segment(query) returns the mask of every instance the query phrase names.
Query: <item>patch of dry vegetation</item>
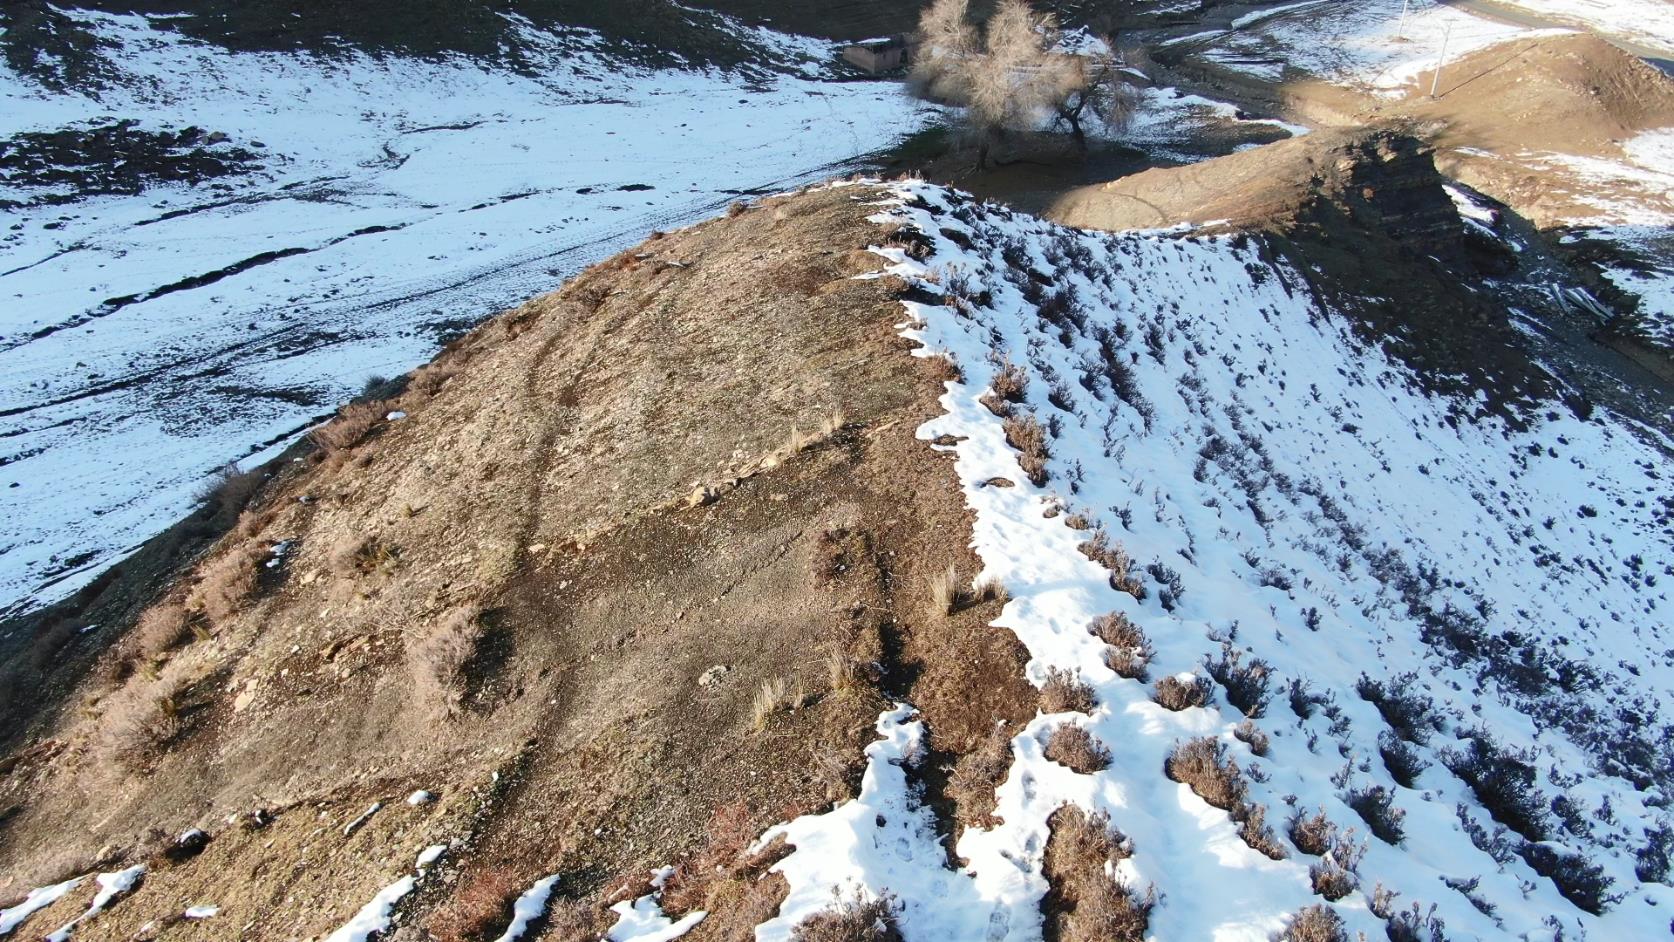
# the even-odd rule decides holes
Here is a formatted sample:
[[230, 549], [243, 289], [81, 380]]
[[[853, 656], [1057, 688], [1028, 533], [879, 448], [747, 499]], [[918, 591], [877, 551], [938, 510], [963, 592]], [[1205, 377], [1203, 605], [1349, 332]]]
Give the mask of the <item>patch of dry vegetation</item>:
[[420, 703], [445, 718], [453, 718], [461, 714], [466, 687], [465, 669], [479, 652], [484, 636], [481, 608], [473, 604], [452, 609], [432, 621], [414, 626], [406, 641], [406, 657], [415, 693]]
[[1084, 556], [1104, 567], [1110, 574], [1110, 584], [1114, 590], [1126, 593], [1141, 601], [1146, 599], [1148, 591], [1140, 580], [1132, 574], [1132, 559], [1120, 543], [1112, 543], [1107, 532], [1101, 527], [1093, 530], [1091, 536], [1076, 547]]
[[1109, 767], [1112, 754], [1089, 731], [1077, 724], [1066, 723], [1058, 726], [1053, 730], [1044, 753], [1047, 759], [1065, 766], [1080, 774], [1091, 774]]
[[507, 867], [491, 867], [473, 873], [460, 882], [457, 890], [449, 900], [434, 911], [425, 924], [435, 942], [486, 942], [510, 922], [512, 903], [522, 890], [522, 885]]
[[890, 895], [870, 900], [857, 895], [849, 899], [836, 901], [830, 908], [809, 916], [792, 929], [791, 942], [901, 942], [902, 937], [896, 923], [897, 905]]
[[956, 568], [952, 563], [945, 570], [932, 577], [929, 586], [929, 594], [932, 607], [937, 613], [945, 616], [953, 613], [963, 598]]
[[1193, 675], [1190, 680], [1183, 680], [1177, 675], [1169, 675], [1157, 680], [1151, 700], [1164, 708], [1174, 712], [1179, 712], [1190, 708], [1207, 706], [1212, 700], [1214, 684], [1208, 677]]
[[1293, 917], [1277, 937], [1278, 942], [1348, 942], [1343, 920], [1328, 906], [1321, 904], [1302, 909]]
[[787, 678], [778, 677], [765, 680], [758, 689], [752, 701], [751, 720], [752, 728], [758, 732], [764, 731], [776, 714], [799, 709], [807, 703], [807, 694], [800, 684], [793, 686]]
[[200, 574], [199, 581], [188, 597], [187, 607], [202, 613], [213, 624], [219, 624], [241, 613], [259, 587], [263, 563], [270, 557], [270, 549], [259, 540], [248, 540], [232, 546], [210, 561]]
[[1247, 785], [1238, 764], [1226, 756], [1226, 745], [1213, 737], [1202, 737], [1177, 744], [1165, 762], [1165, 774], [1172, 780], [1186, 785], [1200, 798], [1212, 806], [1227, 811], [1238, 827], [1239, 835], [1247, 845], [1273, 860], [1283, 859], [1289, 854], [1265, 820], [1266, 808], [1260, 804], [1247, 801]]
[[957, 802], [965, 816], [981, 825], [990, 825], [997, 800], [995, 792], [1008, 775], [1014, 760], [1011, 735], [1007, 726], [997, 724], [976, 748], [958, 759], [951, 772], [945, 789], [947, 796]]
[[308, 438], [329, 458], [338, 456], [364, 441], [387, 414], [387, 402], [353, 402], [343, 407], [332, 421], [312, 431]]
[[1022, 412], [1009, 415], [1002, 421], [1007, 442], [1019, 452], [1018, 462], [1026, 478], [1038, 487], [1044, 486], [1049, 478], [1046, 463], [1050, 456], [1046, 443], [1046, 433], [1044, 428], [1032, 414]]
[[752, 818], [747, 803], [740, 801], [714, 809], [706, 828], [704, 842], [696, 851], [681, 859], [660, 894], [663, 908], [670, 913], [686, 913], [701, 909], [711, 913], [710, 919], [728, 919], [748, 936], [755, 926], [773, 917], [787, 888], [782, 877], [766, 872], [794, 849], [780, 838], [753, 855], [747, 852], [762, 828]]
[[1105, 665], [1121, 677], [1144, 682], [1147, 677], [1147, 667], [1155, 652], [1145, 633], [1122, 613], [1114, 612], [1097, 617], [1089, 627], [1089, 631], [1110, 647], [1105, 654], [1104, 659]]
[[1050, 885], [1042, 904], [1050, 937], [1062, 942], [1142, 942], [1148, 929], [1149, 916], [1156, 903], [1154, 889], [1142, 894], [1114, 879], [1115, 865], [1132, 855], [1132, 843], [1112, 825], [1107, 814], [1101, 812], [1091, 815], [1072, 805], [1056, 810], [1049, 819], [1050, 834], [1042, 867]]
[[1049, 713], [1074, 712], [1090, 714], [1097, 707], [1097, 701], [1091, 686], [1076, 673], [1052, 667], [1048, 672], [1048, 678], [1040, 692], [1040, 703], [1042, 712]]

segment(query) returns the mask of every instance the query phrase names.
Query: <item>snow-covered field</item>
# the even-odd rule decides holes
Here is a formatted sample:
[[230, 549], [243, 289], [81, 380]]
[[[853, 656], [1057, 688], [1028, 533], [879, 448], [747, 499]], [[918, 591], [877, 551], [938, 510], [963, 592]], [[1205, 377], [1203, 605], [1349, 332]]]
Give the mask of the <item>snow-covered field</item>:
[[1589, 27], [1607, 35], [1616, 36], [1674, 54], [1674, 3], [1669, 0], [1497, 0], [1505, 6], [1517, 8], [1560, 22]]
[[[891, 83], [821, 81], [827, 45], [755, 31], [792, 69], [776, 77], [628, 67], [574, 40], [551, 38], [549, 61], [539, 75], [514, 74], [470, 61], [236, 53], [188, 40], [137, 15], [96, 18], [107, 57], [126, 73], [102, 93], [52, 94], [0, 65], [0, 137], [109, 118], [136, 118], [147, 130], [199, 125], [259, 154], [263, 171], [226, 180], [226, 188], [173, 186], [9, 212], [0, 239], [0, 506], [0, 610], [23, 599], [58, 596], [177, 519], [211, 470], [232, 459], [257, 459], [335, 407], [375, 374], [398, 375], [428, 357], [444, 335], [542, 290], [647, 234], [713, 215], [744, 190], [777, 189], [833, 173], [842, 161], [882, 147], [920, 126], [923, 114]], [[11, 187], [0, 198], [29, 201], [31, 192]]]
[[[923, 263], [886, 247], [892, 270], [949, 297], [945, 305], [908, 304], [904, 332], [963, 371], [941, 400], [947, 413], [919, 430], [955, 452], [985, 577], [1001, 578], [1011, 597], [995, 624], [1023, 641], [1037, 685], [1057, 669], [1079, 675], [1097, 699], [1091, 712], [1039, 715], [1012, 737], [1013, 766], [998, 791], [997, 828], [966, 830], [956, 848], [968, 866], [949, 869], [909, 775], [923, 727], [905, 706], [881, 718], [862, 793], [852, 803], [783, 827], [797, 850], [779, 865], [792, 890], [786, 908], [757, 938], [780, 939], [790, 918], [833, 894], [894, 895], [906, 940], [1038, 939], [1048, 816], [1066, 803], [1107, 812], [1133, 848], [1109, 875], [1137, 892], [1158, 891], [1147, 938], [1266, 941], [1298, 910], [1317, 903], [1309, 871], [1334, 865], [1302, 852], [1287, 835], [1290, 816], [1321, 811], [1348, 838], [1352, 890], [1330, 904], [1353, 937], [1385, 938], [1384, 918], [1408, 919], [1423, 939], [1441, 922], [1448, 940], [1660, 939], [1674, 914], [1668, 871], [1674, 649], [1665, 617], [1674, 546], [1664, 442], [1605, 413], [1586, 421], [1559, 410], [1534, 414], [1526, 431], [1482, 415], [1455, 422], [1458, 404], [1420, 393], [1406, 368], [1354, 343], [1344, 323], [1316, 309], [1298, 277], [1238, 238], [1097, 234], [1057, 228], [929, 185], [904, 185], [883, 213], [926, 234], [936, 251]], [[1164, 774], [1171, 749], [1206, 736], [1243, 770], [1242, 822], [1260, 805], [1283, 859], [1247, 847], [1235, 818]], [[1210, 704], [1172, 712], [1153, 701], [1149, 684], [1114, 672], [1090, 624], [1116, 611], [1148, 636], [1147, 680], [1217, 676]], [[1044, 487], [1027, 481], [1003, 420], [981, 401], [1004, 362], [1024, 370], [1027, 390], [1011, 411], [1014, 433], [1036, 421], [1048, 454]], [[1107, 768], [1083, 774], [1045, 758], [1044, 747], [1061, 725], [1081, 725], [1112, 755]], [[1087, 554], [1100, 535], [1131, 555], [1131, 590]], [[1057, 273], [1044, 287], [1027, 270]]]

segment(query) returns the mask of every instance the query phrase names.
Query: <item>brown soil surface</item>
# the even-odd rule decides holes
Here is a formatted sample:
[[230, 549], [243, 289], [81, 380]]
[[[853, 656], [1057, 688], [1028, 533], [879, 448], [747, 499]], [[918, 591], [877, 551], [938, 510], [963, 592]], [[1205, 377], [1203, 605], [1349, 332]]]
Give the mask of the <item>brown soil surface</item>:
[[[716, 811], [748, 833], [851, 793], [879, 709], [901, 696], [923, 709], [942, 757], [971, 749], [994, 722], [1032, 716], [1034, 696], [1009, 633], [986, 627], [998, 605], [969, 605], [949, 617], [931, 611], [927, 582], [951, 563], [973, 576], [969, 523], [948, 459], [914, 438], [941, 388], [896, 334], [903, 282], [851, 277], [882, 265], [863, 248], [887, 236], [868, 218], [877, 189], [850, 186], [767, 200], [737, 215], [654, 239], [493, 320], [440, 355], [430, 378], [377, 408], [407, 412], [338, 454], [298, 456], [266, 487], [251, 525], [226, 537], [170, 591], [178, 595], [239, 551], [287, 540], [285, 554], [238, 613], [201, 626], [208, 634], [121, 681], [110, 680], [116, 649], [44, 708], [0, 777], [0, 898], [84, 869], [153, 861], [141, 890], [75, 933], [89, 942], [132, 938], [149, 922], [167, 938], [310, 938], [331, 931], [435, 842], [450, 852], [402, 908], [401, 939], [482, 870], [499, 870], [521, 885], [559, 871], [563, 899], [583, 898], [594, 917], [622, 881], [716, 844]], [[465, 669], [460, 714], [450, 719], [413, 679], [411, 650], [446, 612], [481, 605], [485, 630]], [[719, 907], [703, 937], [735, 938], [772, 892], [737, 893], [737, 871], [710, 879], [700, 866], [681, 898]], [[113, 756], [117, 714], [163, 700], [174, 719], [154, 748]], [[803, 700], [752, 729], [752, 699], [763, 682], [782, 678]], [[172, 865], [157, 855], [168, 837], [191, 826], [214, 835], [203, 855]], [[23, 933], [49, 932], [86, 906], [87, 887], [30, 919]], [[860, 665], [841, 691], [827, 677], [831, 654]], [[173, 918], [198, 903], [222, 906], [221, 915], [199, 924]], [[228, 820], [261, 807], [273, 820], [254, 831]], [[375, 800], [385, 806], [351, 836], [343, 830]], [[415, 808], [402, 800], [421, 787], [440, 799]], [[841, 410], [841, 428], [817, 434]]]

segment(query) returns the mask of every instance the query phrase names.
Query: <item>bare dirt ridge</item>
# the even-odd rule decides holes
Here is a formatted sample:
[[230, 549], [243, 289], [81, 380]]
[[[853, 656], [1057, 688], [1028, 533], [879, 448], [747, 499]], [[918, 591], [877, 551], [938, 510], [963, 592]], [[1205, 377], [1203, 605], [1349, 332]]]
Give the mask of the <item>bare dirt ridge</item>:
[[[693, 938], [732, 938], [778, 905], [757, 861], [736, 861], [740, 848], [769, 824], [851, 794], [877, 713], [892, 697], [911, 695], [949, 760], [983, 742], [994, 721], [1032, 716], [1035, 698], [1009, 634], [976, 630], [999, 604], [970, 602], [948, 617], [932, 610], [927, 582], [950, 564], [973, 574], [967, 514], [945, 457], [914, 438], [941, 386], [895, 333], [904, 282], [855, 276], [882, 266], [866, 248], [891, 236], [868, 219], [882, 190], [854, 185], [771, 199], [684, 231], [659, 235], [456, 341], [392, 398], [347, 409], [330, 436], [282, 462], [233, 529], [160, 593], [144, 624], [95, 657], [72, 658], [44, 688], [0, 780], [0, 898], [90, 869], [151, 862], [134, 896], [77, 930], [77, 939], [131, 939], [148, 923], [167, 938], [318, 938], [405, 872], [428, 844], [451, 845], [403, 908], [402, 936], [496, 880], [521, 888], [554, 871], [583, 923], [659, 865], [688, 861], [669, 905], [714, 912]], [[89, 881], [19, 930], [44, 933], [80, 913], [94, 890]], [[212, 836], [200, 855], [168, 855], [169, 838], [196, 826]], [[765, 681], [785, 683], [764, 716], [752, 704]], [[219, 904], [215, 920], [181, 921], [185, 905]], [[181, 618], [168, 644], [153, 643], [165, 616]], [[411, 806], [401, 799], [422, 788], [439, 800]], [[381, 809], [345, 835], [375, 801]]]

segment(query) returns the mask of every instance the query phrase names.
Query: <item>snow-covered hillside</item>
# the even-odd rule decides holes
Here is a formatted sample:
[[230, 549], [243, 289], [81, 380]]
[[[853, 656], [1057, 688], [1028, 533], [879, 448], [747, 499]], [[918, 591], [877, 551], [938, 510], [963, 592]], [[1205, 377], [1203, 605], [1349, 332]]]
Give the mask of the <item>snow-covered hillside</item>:
[[[881, 213], [919, 233], [930, 253], [882, 247], [894, 271], [947, 298], [944, 304], [908, 303], [903, 332], [958, 366], [937, 418], [918, 433], [955, 453], [985, 579], [1001, 579], [1010, 598], [996, 624], [1026, 645], [1036, 685], [1079, 677], [1091, 707], [1043, 715], [1009, 734], [1012, 764], [998, 791], [997, 828], [965, 831], [956, 847], [966, 866], [950, 870], [908, 776], [923, 731], [907, 707], [885, 716], [859, 799], [783, 829], [798, 849], [781, 864], [792, 894], [758, 938], [775, 940], [837, 893], [896, 896], [905, 939], [1039, 939], [1049, 818], [1066, 803], [1104, 813], [1130, 844], [1109, 872], [1127, 890], [1126, 912], [1150, 911], [1146, 938], [1266, 940], [1306, 907], [1328, 902], [1352, 937], [1430, 940], [1663, 938], [1674, 915], [1668, 868], [1674, 648], [1667, 625], [1674, 496], [1667, 484], [1667, 443], [1604, 413], [1586, 421], [1558, 409], [1531, 415], [1525, 432], [1486, 416], [1461, 424], [1400, 365], [1355, 344], [1342, 320], [1319, 308], [1297, 274], [1265, 261], [1252, 239], [1168, 234], [1109, 235], [1062, 229], [928, 185], [906, 185]], [[1055, 750], [1065, 726], [1092, 734], [1080, 749]]]
[[514, 72], [466, 58], [233, 52], [173, 33], [167, 19], [76, 13], [97, 38], [111, 74], [98, 86], [60, 94], [0, 66], [0, 141], [27, 132], [106, 128], [129, 119], [141, 133], [202, 129], [208, 155], [247, 154], [260, 169], [191, 187], [174, 184], [60, 204], [66, 187], [25, 187], [18, 176], [0, 177], [0, 204], [12, 202], [0, 240], [0, 489], [0, 609], [25, 598], [58, 596], [181, 516], [210, 471], [231, 459], [257, 459], [331, 410], [374, 375], [399, 375], [432, 354], [440, 340], [650, 233], [711, 215], [744, 192], [830, 175], [845, 160], [887, 145], [920, 123], [920, 111], [890, 83], [826, 81], [829, 45], [738, 27], [751, 44], [770, 51], [782, 71], [651, 70], [625, 64], [578, 30], [555, 35], [520, 26], [523, 57], [547, 50], [534, 72]]

